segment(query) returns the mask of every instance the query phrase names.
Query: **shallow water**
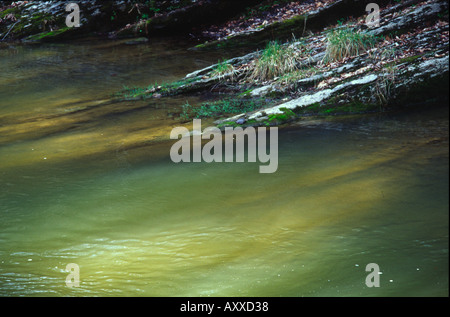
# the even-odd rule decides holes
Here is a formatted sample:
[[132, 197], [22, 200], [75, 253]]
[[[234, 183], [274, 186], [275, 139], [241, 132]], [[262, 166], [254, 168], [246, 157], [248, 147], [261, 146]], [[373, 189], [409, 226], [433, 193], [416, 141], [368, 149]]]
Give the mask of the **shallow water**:
[[[279, 134], [279, 165], [276, 174], [259, 174], [259, 163], [173, 163], [168, 156], [171, 143], [167, 141], [171, 129], [181, 124], [166, 114], [185, 102], [184, 98], [140, 102], [110, 103], [110, 95], [126, 84], [142, 86], [180, 78], [190, 71], [209, 65], [230, 52], [200, 53], [186, 50], [180, 41], [154, 41], [147, 45], [129, 46], [114, 42], [104, 42], [18, 47], [0, 50], [0, 291], [1, 296], [448, 296], [448, 106], [425, 111], [328, 120], [303, 121]], [[367, 263], [377, 263], [381, 271], [379, 288], [368, 288], [365, 283]], [[80, 266], [80, 288], [68, 288], [65, 282], [69, 262]]]

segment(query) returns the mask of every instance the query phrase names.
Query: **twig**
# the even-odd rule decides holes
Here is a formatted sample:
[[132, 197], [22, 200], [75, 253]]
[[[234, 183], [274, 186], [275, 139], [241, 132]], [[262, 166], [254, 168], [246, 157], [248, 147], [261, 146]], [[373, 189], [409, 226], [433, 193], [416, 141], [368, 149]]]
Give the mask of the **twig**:
[[3, 41], [9, 34], [12, 29], [13, 29], [16, 24], [20, 22], [20, 20], [17, 20], [19, 21], [15, 22], [6, 34], [2, 39], [1, 41]]
[[302, 38], [303, 37], [306, 29], [307, 17], [309, 16], [307, 14], [305, 15], [304, 26], [302, 34]]

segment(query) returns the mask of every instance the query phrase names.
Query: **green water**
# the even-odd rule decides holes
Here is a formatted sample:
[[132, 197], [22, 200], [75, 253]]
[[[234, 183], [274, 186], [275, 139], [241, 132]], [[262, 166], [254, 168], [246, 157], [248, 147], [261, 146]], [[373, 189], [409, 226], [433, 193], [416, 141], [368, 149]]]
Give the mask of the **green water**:
[[[0, 49], [0, 288], [1, 296], [448, 296], [448, 106], [404, 113], [339, 119], [303, 121], [279, 133], [279, 167], [275, 174], [259, 174], [259, 163], [172, 163], [169, 157], [169, 133], [179, 122], [168, 114], [186, 101], [184, 97], [141, 102], [110, 103], [109, 96], [125, 84], [141, 86], [176, 79], [191, 71], [209, 65], [228, 53], [220, 52], [205, 54], [186, 50], [182, 41], [155, 41], [147, 45], [129, 46], [114, 42], [85, 42], [59, 45], [21, 46]], [[367, 263], [377, 263], [381, 271], [379, 288], [368, 288], [365, 283]], [[80, 288], [66, 287], [66, 266], [71, 262], [80, 266]]]

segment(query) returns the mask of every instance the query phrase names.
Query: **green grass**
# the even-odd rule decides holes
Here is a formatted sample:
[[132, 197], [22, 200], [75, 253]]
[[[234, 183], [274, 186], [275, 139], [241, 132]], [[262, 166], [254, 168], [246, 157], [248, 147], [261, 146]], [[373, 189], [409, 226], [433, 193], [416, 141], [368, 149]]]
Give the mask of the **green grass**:
[[28, 37], [27, 36], [27, 40], [37, 41], [50, 40], [60, 38], [63, 34], [64, 33], [71, 31], [72, 31], [72, 28], [66, 27], [60, 29], [52, 31], [37, 33], [39, 34], [34, 34]]
[[376, 45], [378, 38], [374, 36], [354, 30], [348, 27], [345, 27], [329, 32], [327, 38], [328, 42], [327, 43], [326, 53], [324, 59], [325, 63], [340, 61], [348, 57], [357, 56], [368, 51]]
[[[230, 73], [234, 72], [234, 66], [224, 59], [220, 63], [220, 60], [216, 67], [212, 70], [211, 75], [213, 77], [219, 76], [219, 79]], [[233, 74], [231, 77], [231, 80], [235, 79], [234, 78]]]
[[251, 79], [263, 81], [273, 79], [286, 73], [289, 73], [297, 69], [299, 54], [293, 45], [283, 45], [276, 41], [273, 41], [268, 43], [266, 47], [262, 52], [259, 58], [254, 62], [253, 69], [250, 74]]

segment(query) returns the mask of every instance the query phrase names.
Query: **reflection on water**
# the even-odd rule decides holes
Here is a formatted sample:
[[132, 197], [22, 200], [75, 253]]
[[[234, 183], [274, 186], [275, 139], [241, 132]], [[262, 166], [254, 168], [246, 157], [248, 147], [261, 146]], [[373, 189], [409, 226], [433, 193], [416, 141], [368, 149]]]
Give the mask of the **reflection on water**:
[[[126, 47], [99, 42], [94, 48], [88, 45], [17, 48], [15, 54], [0, 52], [2, 67], [18, 77], [1, 77], [0, 142], [0, 295], [19, 296], [389, 296], [448, 296], [448, 110], [440, 109], [418, 113], [337, 120], [304, 121], [280, 133], [279, 166], [275, 174], [258, 174], [259, 163], [211, 163], [174, 164], [168, 158], [170, 143], [165, 141], [177, 121], [167, 117], [167, 110], [184, 102], [176, 99], [151, 103], [109, 104], [108, 94], [131, 78], [141, 85], [156, 80], [170, 79], [190, 71], [185, 64], [196, 68], [218, 58], [210, 56], [200, 62], [199, 54], [174, 47], [168, 54], [151, 46]], [[376, 262], [382, 271], [380, 288], [366, 288], [365, 265]], [[71, 289], [65, 286], [65, 266], [76, 262], [80, 267], [81, 287]], [[60, 115], [75, 100], [89, 104], [90, 110]], [[107, 77], [109, 66], [123, 64], [117, 76]], [[59, 66], [66, 65], [63, 71], [54, 69], [56, 57], [61, 58]], [[144, 64], [153, 75], [141, 74]], [[70, 89], [62, 79], [73, 78]], [[49, 78], [50, 83], [42, 82], [42, 73]], [[130, 112], [123, 111], [125, 106], [133, 107]], [[168, 59], [158, 63], [160, 57]]]

